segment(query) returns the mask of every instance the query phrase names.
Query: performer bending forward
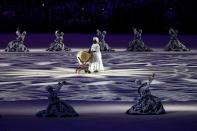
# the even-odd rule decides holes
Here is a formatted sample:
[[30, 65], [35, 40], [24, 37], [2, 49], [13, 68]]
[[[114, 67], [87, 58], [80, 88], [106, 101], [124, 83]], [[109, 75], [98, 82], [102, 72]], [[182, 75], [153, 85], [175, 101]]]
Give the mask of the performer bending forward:
[[93, 37], [93, 43], [91, 47], [90, 51], [92, 54], [92, 58], [89, 65], [89, 71], [93, 72], [97, 72], [105, 70], [104, 69], [102, 60], [102, 56], [100, 50], [99, 41], [98, 37]]

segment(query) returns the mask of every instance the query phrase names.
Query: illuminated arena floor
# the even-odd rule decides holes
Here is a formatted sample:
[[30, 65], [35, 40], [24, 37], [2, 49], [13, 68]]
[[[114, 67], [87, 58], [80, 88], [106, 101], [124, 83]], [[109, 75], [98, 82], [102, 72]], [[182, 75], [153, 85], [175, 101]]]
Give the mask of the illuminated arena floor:
[[[105, 71], [91, 74], [84, 74], [84, 71], [79, 74], [74, 73], [78, 64], [75, 56], [77, 51], [86, 49], [74, 49], [73, 51], [64, 53], [50, 53], [44, 52], [40, 49], [38, 50], [33, 50], [29, 53], [7, 53], [0, 51], [0, 116], [0, 131], [196, 131], [197, 129], [197, 80], [197, 51], [179, 53], [177, 52], [165, 52], [158, 50], [149, 53], [125, 52], [121, 49], [116, 52], [108, 53], [103, 53], [103, 62], [105, 67]], [[156, 78], [153, 82], [151, 89], [152, 93], [162, 99], [167, 114], [161, 115], [125, 115], [126, 110], [132, 106], [137, 98], [137, 90], [134, 85], [134, 79], [140, 79], [147, 80], [147, 77], [153, 73], [156, 73]], [[46, 100], [48, 95], [44, 88], [48, 85], [54, 85], [65, 79], [69, 84], [63, 87], [60, 94], [60, 98], [71, 104], [80, 115], [78, 118], [39, 118], [35, 117], [36, 112], [46, 108], [48, 101]]]
[[151, 89], [153, 94], [159, 97], [164, 101], [168, 102], [175, 101], [190, 101], [197, 100], [197, 51], [178, 53], [180, 52], [164, 52], [160, 50], [156, 50], [153, 52], [126, 52], [121, 49], [115, 52], [102, 54], [105, 71], [91, 74], [84, 74], [84, 71], [76, 75], [75, 70], [78, 64], [76, 58], [77, 51], [82, 50], [88, 50], [86, 49], [75, 49], [71, 52], [59, 53], [50, 53], [42, 51], [41, 49], [37, 50], [33, 49], [30, 53], [7, 53], [0, 51], [0, 101], [36, 100], [47, 99], [47, 93], [45, 90], [45, 85], [53, 85], [60, 81], [66, 80], [69, 84], [63, 87], [60, 94], [61, 99], [68, 100], [104, 101], [134, 101], [137, 96], [137, 90], [134, 84], [134, 79], [140, 79], [147, 80], [147, 77], [153, 73], [156, 73], [156, 77], [152, 84]]

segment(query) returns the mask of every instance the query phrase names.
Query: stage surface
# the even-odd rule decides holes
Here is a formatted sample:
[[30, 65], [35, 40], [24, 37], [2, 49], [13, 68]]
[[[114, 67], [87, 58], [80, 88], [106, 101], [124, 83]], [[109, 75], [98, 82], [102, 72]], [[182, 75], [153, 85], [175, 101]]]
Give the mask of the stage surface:
[[[127, 52], [123, 49], [119, 49], [115, 52], [107, 52], [102, 54], [105, 71], [97, 73], [87, 74], [83, 72], [76, 74], [75, 69], [78, 65], [76, 58], [76, 53], [81, 50], [88, 50], [86, 49], [74, 49], [70, 52], [54, 53], [49, 53], [41, 49], [31, 49], [31, 53], [6, 53], [0, 50], [0, 116], [0, 131], [89, 131], [164, 131], [196, 131], [197, 127], [197, 92], [196, 81], [197, 73], [197, 49], [190, 52], [167, 52], [157, 49], [152, 52]], [[160, 98], [163, 102], [167, 114], [161, 115], [126, 115], [125, 113], [135, 102], [138, 96], [137, 89], [134, 84], [134, 79], [139, 79], [146, 80], [152, 73], [156, 73], [156, 77], [151, 86], [152, 93]], [[62, 100], [73, 106], [80, 116], [76, 118], [38, 118], [34, 115], [39, 111], [45, 109], [48, 103], [47, 98], [48, 94], [45, 89], [47, 85], [55, 85], [60, 81], [68, 81], [67, 85], [63, 86], [59, 95]]]
[[168, 102], [175, 101], [181, 102], [182, 101], [192, 101], [197, 100], [197, 49], [190, 52], [165, 52], [156, 48], [153, 52], [125, 52], [124, 49], [119, 49], [115, 52], [106, 52], [102, 54], [105, 71], [97, 73], [86, 74], [82, 71], [79, 75], [75, 73], [75, 69], [78, 65], [76, 58], [76, 53], [81, 50], [88, 50], [86, 49], [74, 49], [70, 52], [52, 53], [45, 52], [44, 49], [33, 49], [28, 53], [6, 53], [1, 50], [0, 57], [0, 101], [36, 100], [47, 99], [47, 93], [45, 89], [47, 85], [54, 85], [61, 81], [67, 81], [69, 85], [66, 85], [61, 89], [60, 98], [64, 100], [74, 100], [97, 101], [126, 101], [132, 102], [136, 100], [137, 94], [137, 89], [134, 84], [134, 79], [140, 79], [147, 80], [148, 76], [156, 72], [156, 77], [152, 84], [151, 88], [152, 94], [160, 97], [162, 101]]

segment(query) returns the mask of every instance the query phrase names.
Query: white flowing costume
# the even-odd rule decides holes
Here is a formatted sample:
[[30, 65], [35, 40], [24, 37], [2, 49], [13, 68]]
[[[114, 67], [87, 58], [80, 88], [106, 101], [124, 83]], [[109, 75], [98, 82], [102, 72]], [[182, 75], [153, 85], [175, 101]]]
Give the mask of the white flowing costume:
[[100, 51], [100, 47], [98, 43], [94, 44], [92, 44], [91, 48], [92, 56], [93, 54], [92, 59], [93, 60], [91, 60], [89, 65], [89, 69], [91, 72], [98, 71], [103, 71], [104, 69], [102, 60], [102, 56]]

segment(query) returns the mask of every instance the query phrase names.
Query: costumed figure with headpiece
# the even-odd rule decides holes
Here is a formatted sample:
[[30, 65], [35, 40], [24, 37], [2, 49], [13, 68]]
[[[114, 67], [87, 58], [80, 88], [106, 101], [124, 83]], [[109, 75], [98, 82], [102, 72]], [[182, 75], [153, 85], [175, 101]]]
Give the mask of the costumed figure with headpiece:
[[102, 55], [100, 50], [99, 39], [98, 37], [94, 37], [93, 39], [93, 43], [90, 49], [90, 51], [92, 55], [92, 57], [90, 61], [89, 67], [89, 71], [92, 72], [96, 72], [103, 71], [104, 69], [103, 63], [102, 60]]
[[136, 104], [133, 105], [130, 109], [126, 111], [126, 114], [130, 114], [147, 115], [155, 115], [164, 114], [165, 112], [165, 110], [162, 103], [161, 104], [161, 100], [157, 97], [151, 94], [151, 92], [149, 88], [151, 83], [155, 76], [155, 74], [148, 78], [150, 79], [146, 82], [142, 82], [141, 80], [135, 80], [135, 84], [138, 86], [138, 90], [139, 98]]
[[142, 36], [142, 30], [141, 29], [137, 30], [136, 28], [133, 28], [134, 38], [129, 44], [129, 48], [128, 46], [127, 51], [151, 51], [151, 49], [146, 47], [146, 46], [142, 40], [141, 38]]
[[46, 90], [48, 91], [49, 95], [48, 97], [49, 103], [46, 110], [43, 110], [37, 113], [36, 116], [41, 117], [74, 117], [78, 116], [78, 114], [71, 105], [67, 104], [60, 100], [60, 97], [59, 99], [58, 94], [60, 90], [63, 85], [67, 84], [67, 82], [65, 81], [61, 82], [59, 82], [57, 86], [58, 87], [48, 86], [47, 86]]
[[175, 29], [171, 28], [169, 29], [169, 33], [171, 37], [169, 42], [165, 48], [165, 51], [190, 51], [186, 46], [179, 41], [177, 37], [178, 33], [178, 30], [173, 30]]
[[51, 42], [49, 49], [48, 47], [47, 51], [55, 51], [53, 52], [58, 51], [70, 51], [71, 49], [65, 46], [65, 44], [63, 42], [64, 33], [59, 31], [58, 29], [56, 32], [55, 30], [55, 34], [56, 38], [52, 44]]
[[24, 31], [21, 33], [19, 29], [19, 27], [16, 32], [17, 38], [16, 36], [16, 40], [14, 40], [8, 43], [8, 44], [5, 50], [7, 52], [29, 52], [29, 51], [26, 46], [25, 47], [24, 40], [26, 35], [26, 31]]

